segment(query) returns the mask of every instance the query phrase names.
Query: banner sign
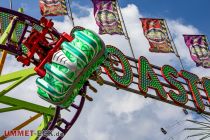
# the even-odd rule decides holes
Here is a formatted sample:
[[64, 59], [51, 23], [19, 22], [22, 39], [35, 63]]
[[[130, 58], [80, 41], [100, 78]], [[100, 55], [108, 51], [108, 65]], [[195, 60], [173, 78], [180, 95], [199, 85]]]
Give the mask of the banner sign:
[[[163, 66], [159, 69], [160, 73], [159, 75], [155, 72], [153, 67], [145, 57], [141, 56], [138, 61], [138, 87], [140, 92], [137, 92], [135, 88], [130, 90], [129, 87], [134, 82], [133, 78], [135, 74], [132, 72], [132, 68], [128, 60], [124, 54], [118, 49], [112, 46], [108, 46], [107, 49], [115, 58], [117, 58], [123, 69], [117, 70], [116, 66], [111, 62], [105, 62], [105, 71], [109, 77], [117, 86], [122, 88], [122, 89], [131, 91], [131, 92], [143, 94], [146, 98], [149, 94], [148, 93], [149, 89], [153, 89], [156, 93], [160, 100], [167, 102], [172, 101], [176, 105], [184, 107], [193, 100], [196, 107], [194, 111], [196, 110], [201, 113], [201, 112], [205, 112], [206, 101], [210, 103], [210, 79], [204, 77], [201, 81], [198, 76], [190, 72], [184, 70], [178, 71], [174, 68], [172, 66], [166, 65]], [[183, 82], [180, 82], [180, 78], [186, 81], [183, 86]], [[200, 85], [198, 88], [198, 84], [202, 84], [203, 87], [201, 91]], [[161, 74], [163, 80], [158, 78]], [[117, 74], [120, 70], [122, 74]], [[188, 97], [188, 94], [190, 94], [191, 98]], [[107, 83], [111, 86], [110, 82]], [[190, 88], [186, 88], [187, 85]], [[188, 107], [191, 109], [193, 107]], [[154, 98], [154, 96], [151, 97]], [[202, 95], [201, 93], [202, 90]]]
[[96, 22], [99, 27], [99, 34], [115, 34], [124, 35], [123, 30], [120, 18], [118, 13], [116, 0], [92, 0], [92, 1], [94, 5], [94, 14]]
[[167, 30], [167, 25], [165, 25], [165, 21], [162, 19], [156, 19], [142, 18], [139, 20], [141, 20], [144, 33], [145, 36], [149, 42], [150, 46], [149, 50], [150, 52], [163, 53], [169, 53], [173, 52], [173, 49], [171, 41], [169, 37], [169, 34]]
[[205, 68], [210, 68], [210, 50], [209, 52], [207, 37], [204, 35], [183, 35], [184, 37], [185, 42], [187, 46], [189, 49], [192, 60], [195, 62], [197, 66], [201, 66]]
[[41, 15], [44, 16], [53, 16], [66, 15], [68, 14], [65, 0], [39, 0]]

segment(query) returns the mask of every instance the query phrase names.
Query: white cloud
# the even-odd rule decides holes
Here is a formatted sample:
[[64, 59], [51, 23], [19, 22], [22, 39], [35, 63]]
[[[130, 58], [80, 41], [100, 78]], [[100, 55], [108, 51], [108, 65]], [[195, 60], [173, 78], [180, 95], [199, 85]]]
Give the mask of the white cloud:
[[[132, 95], [121, 90], [117, 91], [111, 87], [107, 93], [107, 87], [102, 87], [99, 91], [101, 96], [96, 98], [98, 95], [94, 95], [95, 100], [93, 104], [87, 106], [79, 121], [77, 123], [75, 128], [73, 128], [72, 133], [67, 136], [67, 139], [98, 139], [97, 133], [99, 137], [103, 132], [107, 137], [107, 139], [112, 140], [119, 139], [123, 140], [132, 139], [132, 140], [139, 139], [158, 139], [162, 140], [173, 136], [177, 139], [183, 140], [186, 135], [182, 134], [179, 136], [174, 135], [179, 131], [183, 129], [183, 126], [175, 125], [176, 129], [172, 128], [168, 130], [170, 135], [164, 136], [160, 131], [160, 127], [164, 127], [179, 120], [185, 120], [186, 118], [181, 109], [167, 104], [152, 100], [136, 95]], [[124, 8], [122, 8], [122, 11], [129, 34], [131, 39], [134, 50], [136, 56], [145, 56], [149, 59], [151, 63], [161, 66], [165, 64], [173, 64], [173, 66], [178, 66], [180, 61], [172, 54], [156, 54], [148, 52], [148, 42], [144, 36], [139, 18], [143, 16], [135, 5], [131, 4]], [[185, 25], [176, 20], [167, 20], [175, 42], [182, 58], [187, 66], [194, 66], [194, 64], [189, 57], [189, 53], [184, 43], [182, 35], [184, 33], [194, 34], [199, 32], [196, 28], [190, 25]], [[117, 47], [127, 55], [131, 55], [127, 41], [125, 40], [123, 36], [115, 36], [103, 35], [102, 37], [106, 44], [111, 44]], [[91, 8], [89, 16], [75, 18], [75, 24], [89, 28], [97, 32], [98, 28], [95, 23]], [[64, 21], [65, 23], [68, 19], [66, 17]]]
[[[163, 140], [169, 138], [169, 136], [174, 136], [176, 140], [183, 140], [185, 136], [179, 135], [172, 135], [184, 128], [178, 126], [176, 129], [168, 129], [170, 135], [163, 135], [160, 130], [161, 127], [165, 127], [170, 123], [172, 123], [177, 120], [183, 120], [187, 118], [183, 113], [180, 108], [146, 98], [119, 90], [107, 86], [99, 87], [96, 85], [99, 92], [93, 95], [91, 91], [87, 92], [94, 97], [94, 102], [87, 102], [79, 119], [64, 139], [69, 140], [69, 139], [86, 140], [129, 140], [149, 140], [153, 139], [158, 140]], [[155, 64], [161, 66], [165, 64], [176, 66], [180, 65], [178, 59], [172, 54], [157, 54], [148, 52], [149, 44], [145, 37], [144, 37], [139, 17], [143, 17], [143, 13], [139, 13], [139, 9], [134, 4], [130, 4], [121, 9], [124, 17], [134, 50], [136, 56], [146, 56], [152, 64]], [[199, 33], [198, 29], [190, 25], [185, 25], [176, 20], [167, 20], [176, 45], [185, 63], [184, 64], [188, 66], [195, 67], [189, 70], [197, 73], [202, 76], [201, 74], [204, 74], [208, 71], [202, 72], [200, 71], [204, 69], [196, 68], [189, 56], [189, 53], [183, 41], [182, 34], [185, 33]], [[24, 86], [25, 84], [14, 90], [9, 94], [13, 97], [16, 93], [16, 97], [30, 101], [45, 104], [47, 104], [37, 97], [36, 90], [34, 79], [26, 82], [31, 85], [26, 88]], [[95, 23], [93, 15], [92, 8], [81, 7], [80, 5], [74, 5], [79, 7], [89, 13], [87, 16], [79, 17], [74, 14], [75, 24], [87, 28], [91, 29], [97, 32], [98, 28]], [[119, 48], [126, 54], [131, 56], [127, 40], [122, 36], [114, 35], [116, 36], [104, 35], [102, 37], [106, 44], [110, 44]], [[68, 17], [65, 17], [63, 22], [55, 21], [55, 27], [61, 32], [65, 32], [69, 33], [71, 31], [72, 27]], [[20, 65], [13, 59], [8, 59], [7, 66], [4, 72], [20, 68]], [[14, 124], [11, 123], [3, 125], [7, 128], [11, 128]], [[14, 117], [9, 115], [10, 116], [4, 116], [4, 120], [7, 117], [11, 119]], [[69, 117], [66, 113], [65, 117]], [[189, 114], [187, 117], [191, 117]]]

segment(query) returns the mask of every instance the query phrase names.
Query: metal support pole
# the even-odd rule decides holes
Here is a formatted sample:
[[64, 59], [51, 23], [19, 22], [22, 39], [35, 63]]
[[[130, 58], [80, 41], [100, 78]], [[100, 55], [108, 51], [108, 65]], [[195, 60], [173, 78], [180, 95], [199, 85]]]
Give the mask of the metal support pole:
[[[207, 43], [208, 51], [210, 51], [210, 47], [209, 49], [210, 46], [210, 43], [208, 39], [207, 34], [206, 36], [205, 34]], [[210, 56], [209, 55], [209, 57], [210, 57]]]
[[[69, 9], [68, 16], [69, 18], [72, 22], [72, 26], [75, 27], [74, 20], [72, 12], [70, 0], [68, 0]], [[70, 15], [69, 16], [69, 14], [70, 14]]]
[[173, 48], [175, 54], [179, 60], [181, 65], [181, 67], [184, 71], [184, 67], [181, 59], [177, 49], [174, 42], [171, 34], [168, 26], [166, 21], [163, 19], [162, 19], [164, 22], [166, 26], [166, 28], [168, 31], [170, 40], [172, 43], [174, 47]]
[[[192, 135], [187, 136], [187, 139], [191, 137], [191, 138], [194, 137], [206, 135], [209, 135], [209, 133], [205, 132], [207, 133], [200, 133]], [[201, 139], [200, 138], [200, 140], [201, 140]]]
[[12, 0], [10, 0], [10, 9], [12, 9]]
[[[118, 1], [119, 0], [116, 0], [117, 6], [118, 12], [119, 10], [120, 17], [123, 24], [125, 36], [128, 41], [129, 45], [132, 55], [134, 58], [135, 59], [136, 59], [134, 53], [133, 48], [131, 43], [130, 38], [128, 34], [128, 32], [125, 24], [124, 19], [122, 15], [122, 13], [120, 9], [120, 7]], [[138, 67], [136, 63], [135, 64], [138, 70]]]
[[[11, 106], [12, 107], [16, 107], [14, 106], [21, 108], [21, 109], [33, 112], [44, 114], [52, 116], [54, 116], [55, 112], [55, 109], [53, 108], [51, 108], [40, 105], [32, 103], [22, 100], [14, 98], [7, 96], [4, 96], [0, 97], [0, 103]], [[7, 112], [10, 110], [6, 110]], [[5, 112], [4, 109], [3, 111]]]
[[3, 68], [3, 64], [4, 65], [7, 54], [7, 51], [3, 50], [1, 54], [0, 65], [0, 76]]
[[199, 139], [202, 140], [206, 139], [210, 137], [210, 133], [205, 136]]

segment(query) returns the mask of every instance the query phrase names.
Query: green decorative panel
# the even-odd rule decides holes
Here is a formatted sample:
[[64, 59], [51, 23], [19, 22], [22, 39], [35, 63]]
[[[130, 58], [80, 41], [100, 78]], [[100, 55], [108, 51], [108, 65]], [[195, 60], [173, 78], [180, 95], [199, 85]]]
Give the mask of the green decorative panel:
[[162, 74], [164, 78], [170, 85], [171, 86], [177, 90], [179, 94], [176, 93], [172, 90], [171, 89], [168, 93], [171, 99], [176, 103], [180, 105], [183, 105], [187, 103], [188, 102], [188, 98], [187, 93], [185, 89], [182, 84], [175, 79], [179, 77], [179, 75], [176, 69], [168, 65], [164, 65], [161, 69]]
[[167, 94], [160, 82], [156, 74], [153, 70], [150, 64], [146, 58], [142, 56], [139, 59], [139, 63], [138, 61], [139, 67], [138, 72], [139, 76], [139, 80], [138, 84], [140, 91], [144, 93], [145, 95], [148, 91], [148, 88], [151, 88], [155, 90], [160, 98], [163, 99], [167, 99]]
[[24, 23], [18, 21], [16, 24], [15, 30], [16, 29], [17, 40], [19, 40], [23, 32], [24, 27], [25, 27]]
[[[0, 36], [4, 33], [11, 22], [15, 18], [14, 16], [7, 13], [0, 12], [0, 28], [1, 26], [0, 31]], [[24, 26], [24, 25], [23, 23], [18, 21], [16, 24], [15, 28], [15, 32], [18, 40], [19, 40], [23, 30]]]
[[122, 64], [123, 76], [121, 76], [117, 74], [112, 62], [113, 61], [105, 61], [104, 66], [105, 64], [105, 70], [108, 75], [112, 81], [116, 84], [121, 87], [128, 87], [131, 83], [133, 80], [133, 73], [130, 65], [127, 59], [123, 53], [118, 49], [115, 47], [108, 45], [107, 48], [108, 53], [109, 53], [113, 56], [117, 58], [120, 62], [121, 66]]
[[195, 102], [195, 104], [198, 110], [202, 112], [203, 110], [204, 112], [205, 107], [203, 102], [199, 91], [197, 85], [199, 82], [199, 77], [196, 75], [192, 73], [182, 70], [180, 72], [180, 76], [186, 80], [190, 89], [193, 99]]
[[202, 77], [202, 83], [207, 97], [210, 104], [210, 79], [204, 77], [203, 79]]
[[2, 35], [8, 26], [12, 18], [12, 15], [11, 15], [7, 13], [0, 12], [0, 22], [1, 26], [0, 31], [0, 37]]

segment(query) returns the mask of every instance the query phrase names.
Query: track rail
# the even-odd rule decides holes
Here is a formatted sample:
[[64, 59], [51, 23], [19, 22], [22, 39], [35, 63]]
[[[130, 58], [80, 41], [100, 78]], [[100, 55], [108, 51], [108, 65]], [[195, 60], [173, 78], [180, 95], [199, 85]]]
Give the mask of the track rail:
[[[56, 139], [54, 135], [53, 139], [60, 140], [63, 138], [72, 127], [78, 118], [81, 112], [85, 102], [85, 97], [78, 95], [77, 98], [80, 98], [79, 104], [75, 104], [73, 103], [70, 108], [71, 109], [75, 109], [76, 111], [73, 116], [74, 117], [68, 118], [64, 118], [61, 114], [62, 108], [58, 106], [56, 108], [56, 112], [52, 121], [48, 123], [48, 126], [46, 130], [43, 130], [49, 132], [53, 132], [53, 130], [58, 130], [62, 135], [56, 137]], [[50, 137], [50, 133], [48, 136], [47, 134], [41, 137], [40, 136], [40, 140], [50, 140], [49, 135]], [[80, 91], [81, 95], [83, 93], [86, 93], [87, 87], [85, 84], [82, 89]], [[63, 123], [65, 127], [63, 129], [61, 126]], [[71, 113], [70, 111], [69, 113]]]

